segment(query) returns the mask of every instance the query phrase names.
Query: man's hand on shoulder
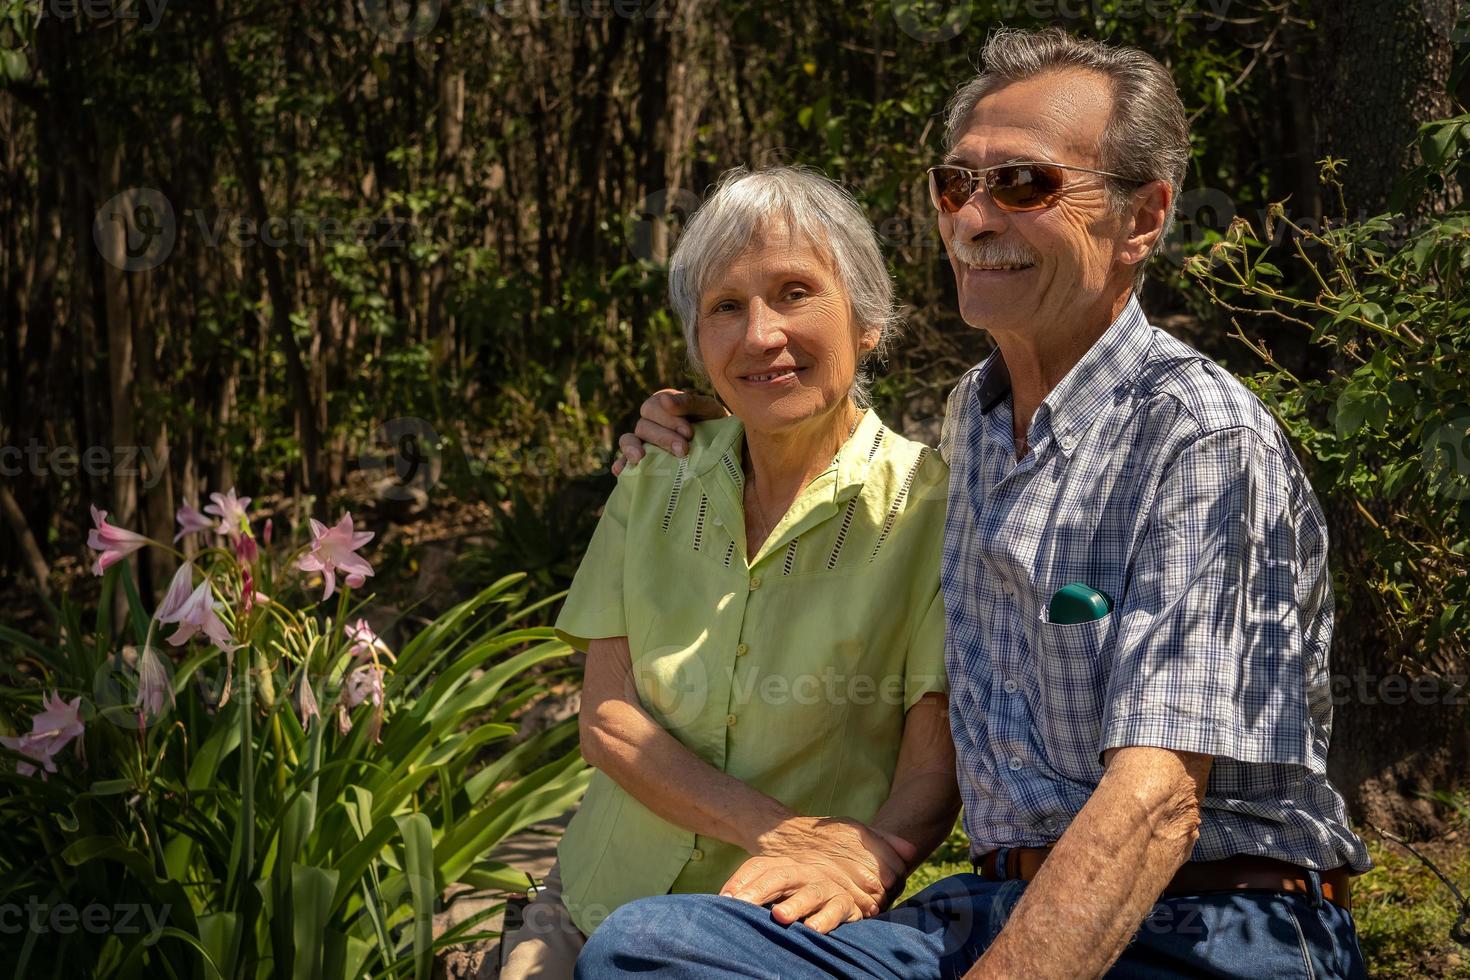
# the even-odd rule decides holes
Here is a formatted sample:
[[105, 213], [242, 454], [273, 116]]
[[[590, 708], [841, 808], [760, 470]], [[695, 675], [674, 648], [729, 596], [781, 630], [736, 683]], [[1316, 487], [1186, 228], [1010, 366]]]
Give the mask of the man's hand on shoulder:
[[613, 475], [619, 475], [625, 467], [636, 464], [645, 456], [644, 443], [652, 443], [679, 457], [685, 456], [693, 433], [692, 422], [722, 418], [729, 414], [715, 397], [676, 389], [663, 389], [650, 396], [640, 408], [640, 419], [633, 432], [620, 435], [618, 442], [620, 454], [611, 467]]

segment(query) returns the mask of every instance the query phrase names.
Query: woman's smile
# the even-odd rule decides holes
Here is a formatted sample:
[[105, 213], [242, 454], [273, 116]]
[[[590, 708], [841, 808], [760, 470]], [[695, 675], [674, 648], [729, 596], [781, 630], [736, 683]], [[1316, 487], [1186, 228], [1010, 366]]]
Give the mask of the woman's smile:
[[803, 367], [789, 367], [775, 368], [762, 372], [743, 375], [739, 378], [743, 384], [758, 389], [766, 388], [785, 387], [797, 383], [800, 377], [807, 369]]

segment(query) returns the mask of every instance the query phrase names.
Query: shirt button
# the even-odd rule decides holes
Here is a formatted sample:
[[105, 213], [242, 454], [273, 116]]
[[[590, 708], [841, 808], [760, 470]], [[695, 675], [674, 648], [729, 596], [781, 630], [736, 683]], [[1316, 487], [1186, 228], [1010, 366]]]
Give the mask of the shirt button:
[[759, 589], [761, 585], [761, 580], [759, 576], [751, 578], [749, 585], [749, 589], [754, 590]]
[[1009, 762], [1009, 767], [1011, 771], [1018, 771], [1022, 769], [1024, 764], [1022, 760], [1018, 757], [1012, 757]]
[[698, 848], [694, 848], [690, 855], [690, 860], [695, 861], [701, 861], [704, 857], [704, 852]]
[[1076, 442], [1075, 438], [1069, 436], [1061, 439], [1061, 447], [1067, 452], [1072, 452], [1076, 447]]
[[749, 649], [748, 644], [742, 643], [737, 646], [735, 651], [737, 656], [743, 656], [747, 654]]
[[1018, 690], [1018, 685], [1016, 681], [1012, 679], [1007, 679], [1002, 686], [1006, 693], [1011, 694], [1015, 694]]
[[727, 726], [734, 726], [737, 722], [737, 716], [734, 714], [728, 714], [725, 719]]

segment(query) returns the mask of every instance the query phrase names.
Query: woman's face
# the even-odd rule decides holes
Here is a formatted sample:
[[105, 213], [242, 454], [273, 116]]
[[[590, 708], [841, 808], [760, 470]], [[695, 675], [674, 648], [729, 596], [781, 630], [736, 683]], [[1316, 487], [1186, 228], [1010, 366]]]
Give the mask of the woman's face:
[[843, 404], [852, 388], [860, 352], [874, 346], [875, 334], [862, 331], [854, 321], [848, 296], [824, 255], [803, 239], [793, 239], [783, 226], [760, 230], [748, 246], [700, 296], [698, 335], [703, 364], [719, 396], [749, 430], [772, 433], [792, 430]]

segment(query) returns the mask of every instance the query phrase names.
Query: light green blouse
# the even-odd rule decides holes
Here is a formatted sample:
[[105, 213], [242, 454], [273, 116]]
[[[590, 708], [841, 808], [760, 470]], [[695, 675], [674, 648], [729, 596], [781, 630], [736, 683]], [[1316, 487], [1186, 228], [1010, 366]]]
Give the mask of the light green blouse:
[[[928, 692], [945, 692], [944, 621], [939, 574], [948, 475], [937, 453], [890, 430], [869, 410], [830, 466], [802, 491], [752, 561], [747, 561], [743, 523], [742, 424], [735, 417], [697, 425], [684, 461], [656, 449], [620, 475], [555, 626], [559, 636], [583, 651], [591, 638], [628, 636], [639, 696], [649, 713], [691, 750], [716, 767], [805, 815], [841, 815], [868, 822], [889, 794], [906, 711]], [[577, 927], [587, 934], [623, 902], [669, 892], [716, 892], [748, 855], [737, 846], [682, 829], [656, 816], [599, 770], [559, 847], [564, 900]]]

